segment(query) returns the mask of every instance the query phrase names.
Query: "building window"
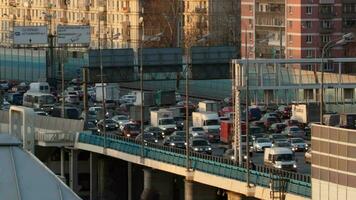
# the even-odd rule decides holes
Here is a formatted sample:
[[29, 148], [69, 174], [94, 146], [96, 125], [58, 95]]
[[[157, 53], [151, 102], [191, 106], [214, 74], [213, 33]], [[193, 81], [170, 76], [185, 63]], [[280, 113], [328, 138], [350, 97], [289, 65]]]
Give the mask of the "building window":
[[330, 29], [331, 27], [331, 21], [329, 20], [322, 20], [321, 23], [321, 27], [325, 29]]
[[306, 14], [310, 14], [308, 15], [312, 14], [312, 7], [311, 6], [307, 6], [306, 9]]
[[289, 58], [293, 58], [292, 51], [293, 50], [288, 50], [288, 54]]
[[249, 5], [249, 10], [251, 13], [253, 8], [252, 5]]
[[312, 36], [311, 35], [307, 35], [306, 38], [306, 43], [310, 43], [308, 44], [312, 43]]
[[343, 12], [346, 13], [356, 13], [356, 3], [344, 3], [343, 6]]
[[288, 6], [288, 11], [291, 15], [292, 13], [292, 7], [290, 6]]
[[248, 37], [251, 42], [252, 40], [252, 33], [250, 33], [252, 32], [248, 33]]
[[329, 42], [331, 38], [330, 39], [330, 35], [321, 35], [320, 39], [321, 41], [321, 43], [325, 43]]
[[288, 39], [289, 43], [293, 43], [292, 35], [288, 35]]
[[307, 58], [309, 58], [313, 57], [313, 50], [307, 50]]
[[248, 20], [249, 26], [251, 28], [252, 28], [253, 20], [251, 19]]
[[293, 25], [292, 21], [288, 21], [288, 24], [289, 28], [292, 28]]
[[305, 21], [303, 24], [303, 28], [307, 28], [308, 29], [312, 28], [312, 22], [310, 21]]

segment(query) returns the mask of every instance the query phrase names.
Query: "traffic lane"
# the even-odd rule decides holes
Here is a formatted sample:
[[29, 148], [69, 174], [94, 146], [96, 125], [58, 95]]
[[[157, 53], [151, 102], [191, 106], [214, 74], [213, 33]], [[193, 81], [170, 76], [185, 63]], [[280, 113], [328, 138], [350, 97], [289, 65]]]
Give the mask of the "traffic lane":
[[[305, 152], [296, 152], [295, 155], [295, 157], [297, 161], [297, 171], [298, 173], [310, 175], [311, 173], [311, 169], [310, 164], [305, 163], [305, 161], [304, 156]], [[252, 161], [257, 165], [263, 165], [264, 163], [264, 154], [263, 152], [259, 153], [255, 153], [254, 151], [252, 158]]]

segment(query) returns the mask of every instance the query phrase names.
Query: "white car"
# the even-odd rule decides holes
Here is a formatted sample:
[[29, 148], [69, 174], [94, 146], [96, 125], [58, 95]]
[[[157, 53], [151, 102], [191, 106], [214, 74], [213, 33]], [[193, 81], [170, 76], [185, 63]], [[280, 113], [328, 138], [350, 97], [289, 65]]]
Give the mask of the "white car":
[[266, 148], [270, 148], [272, 147], [272, 143], [270, 139], [266, 138], [257, 138], [254, 143], [253, 146], [254, 151], [257, 152], [264, 152], [265, 147]]
[[190, 135], [192, 135], [194, 137], [201, 137], [206, 138], [207, 136], [203, 128], [201, 127], [190, 127], [189, 130]]
[[65, 101], [66, 103], [77, 104], [80, 102], [79, 97], [76, 95], [68, 94], [70, 95], [66, 95], [65, 97]]
[[301, 138], [290, 138], [289, 141], [290, 142], [292, 151], [296, 152], [297, 151], [307, 151], [308, 149], [308, 144]]
[[111, 119], [120, 125], [128, 123], [130, 121], [128, 117], [129, 116], [123, 115], [116, 115], [111, 118]]
[[120, 102], [132, 103], [136, 101], [136, 96], [134, 95], [125, 95], [121, 97]]

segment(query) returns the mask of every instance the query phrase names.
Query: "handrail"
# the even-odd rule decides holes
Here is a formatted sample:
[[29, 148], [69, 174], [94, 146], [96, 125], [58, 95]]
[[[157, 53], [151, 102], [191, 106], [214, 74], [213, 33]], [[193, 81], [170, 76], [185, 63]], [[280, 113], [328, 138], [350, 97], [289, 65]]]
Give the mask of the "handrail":
[[[278, 177], [278, 179], [284, 179], [288, 181], [287, 191], [303, 196], [310, 197], [311, 195], [311, 189], [310, 176], [302, 174], [281, 170], [275, 169], [265, 166], [257, 165], [251, 172], [250, 176], [253, 184], [259, 185], [265, 187], [269, 187], [271, 177]], [[225, 177], [242, 181], [245, 181], [246, 175], [246, 168], [240, 166], [229, 159], [195, 152], [190, 152], [190, 161], [193, 169]], [[165, 146], [152, 143], [145, 143], [144, 156], [148, 158], [184, 167], [186, 162], [185, 155], [185, 149], [181, 149], [169, 146]], [[108, 148], [139, 156], [141, 155], [141, 142], [134, 139], [111, 134], [107, 134], [107, 139], [106, 143]], [[99, 146], [104, 146], [104, 138], [100, 135], [94, 135], [87, 132], [79, 133], [78, 142], [87, 143]]]

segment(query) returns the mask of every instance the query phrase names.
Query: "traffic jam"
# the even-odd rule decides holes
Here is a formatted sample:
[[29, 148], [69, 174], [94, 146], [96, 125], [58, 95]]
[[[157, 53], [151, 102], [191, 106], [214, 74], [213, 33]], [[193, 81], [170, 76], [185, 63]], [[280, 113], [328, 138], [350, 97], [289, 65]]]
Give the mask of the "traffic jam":
[[[95, 134], [111, 134], [151, 143], [184, 149], [188, 145], [190, 150], [195, 152], [222, 157], [235, 161], [233, 146], [234, 142], [233, 118], [234, 110], [231, 97], [227, 97], [221, 101], [193, 98], [187, 103], [182, 95], [174, 91], [144, 91], [142, 96], [141, 92], [122, 88], [116, 83], [96, 84], [87, 86], [88, 111], [84, 113], [84, 92], [83, 87], [78, 80], [74, 79], [69, 83], [64, 92], [54, 91], [47, 82], [21, 83], [6, 81], [0, 81], [0, 87], [2, 96], [1, 109], [8, 110], [11, 105], [21, 105], [33, 108], [36, 114], [45, 116], [60, 117], [81, 120], [86, 119], [85, 128]], [[266, 165], [274, 168], [304, 173], [310, 173], [311, 152], [310, 139], [310, 130], [307, 109], [304, 119], [292, 117], [292, 107], [297, 105], [253, 105], [248, 107], [249, 133], [249, 145], [246, 144], [246, 108], [241, 108], [241, 144], [242, 154], [245, 158], [248, 151], [253, 164], [260, 165]], [[187, 106], [189, 118], [189, 140], [187, 143], [185, 127]], [[141, 116], [143, 119], [145, 133], [141, 134]], [[143, 102], [143, 117], [141, 113], [141, 102]], [[103, 99], [105, 103], [105, 109], [103, 109]], [[64, 100], [64, 108], [61, 107]]]

